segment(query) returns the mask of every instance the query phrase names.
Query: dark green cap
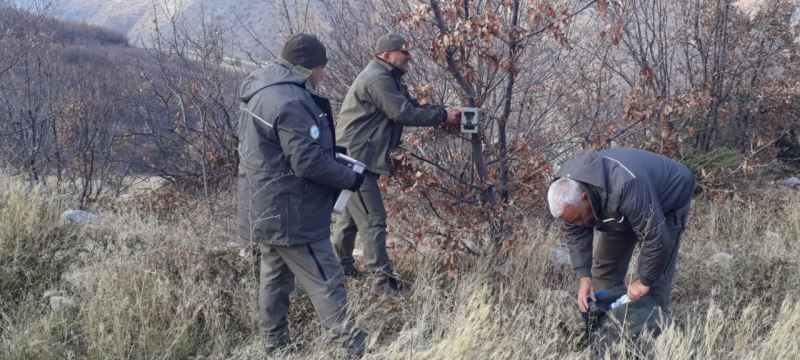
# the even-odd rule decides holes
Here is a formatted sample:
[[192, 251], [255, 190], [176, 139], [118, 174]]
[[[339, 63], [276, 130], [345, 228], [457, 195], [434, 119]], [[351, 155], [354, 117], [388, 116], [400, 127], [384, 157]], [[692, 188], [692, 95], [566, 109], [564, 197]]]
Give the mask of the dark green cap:
[[377, 42], [375, 49], [375, 53], [378, 54], [385, 52], [394, 51], [410, 51], [411, 47], [409, 43], [400, 35], [396, 33], [390, 33], [380, 37]]
[[327, 64], [328, 60], [325, 47], [316, 36], [308, 34], [301, 33], [295, 34], [288, 38], [282, 50], [281, 56], [293, 65], [299, 65], [308, 69], [312, 69], [319, 66]]

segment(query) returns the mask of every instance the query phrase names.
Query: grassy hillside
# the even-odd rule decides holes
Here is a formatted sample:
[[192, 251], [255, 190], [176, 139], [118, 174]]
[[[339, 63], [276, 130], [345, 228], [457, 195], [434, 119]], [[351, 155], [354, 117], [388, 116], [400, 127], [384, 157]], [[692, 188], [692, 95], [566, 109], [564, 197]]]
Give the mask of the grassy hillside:
[[214, 185], [218, 179], [228, 179], [234, 167], [236, 90], [239, 79], [209, 36], [199, 39], [215, 45], [187, 48], [186, 39], [159, 38], [159, 49], [143, 49], [129, 46], [127, 38], [121, 33], [87, 25], [58, 21], [39, 14], [27, 12], [5, 6], [0, 1], [0, 49], [5, 55], [0, 60], [0, 114], [0, 161], [38, 181], [49, 177], [86, 191], [79, 203], [91, 202], [103, 192], [118, 191], [126, 187], [125, 179], [128, 174], [150, 174], [188, 183]]
[[[103, 218], [100, 225], [86, 227], [68, 224], [58, 218], [69, 199], [4, 175], [0, 179], [0, 343], [0, 359], [109, 358], [261, 358], [261, 346], [256, 327], [256, 275], [252, 253], [234, 237], [230, 205], [214, 217], [190, 200], [171, 199], [175, 210], [155, 217], [158, 199], [142, 199], [95, 211]], [[452, 279], [442, 271], [435, 254], [397, 253], [402, 272], [414, 281], [413, 293], [400, 301], [373, 297], [363, 282], [350, 282], [348, 295], [363, 327], [371, 333], [369, 359], [444, 359], [589, 358], [592, 353], [561, 333], [557, 324], [570, 312], [574, 285], [570, 269], [551, 260], [551, 249], [561, 236], [543, 225], [540, 219], [526, 219], [527, 238], [503, 264], [487, 258], [472, 258], [467, 270]], [[673, 323], [652, 345], [655, 359], [718, 358], [753, 359], [794, 358], [800, 349], [796, 330], [800, 323], [800, 269], [797, 264], [800, 257], [800, 193], [782, 188], [763, 191], [742, 202], [715, 203], [699, 199], [680, 252], [679, 272], [674, 290]], [[307, 297], [298, 294], [291, 310], [292, 334], [307, 346], [290, 358], [309, 359], [329, 358], [336, 350], [326, 343]], [[620, 343], [607, 358], [634, 358], [638, 351], [629, 343]], [[55, 295], [75, 300], [55, 311], [50, 307]]]

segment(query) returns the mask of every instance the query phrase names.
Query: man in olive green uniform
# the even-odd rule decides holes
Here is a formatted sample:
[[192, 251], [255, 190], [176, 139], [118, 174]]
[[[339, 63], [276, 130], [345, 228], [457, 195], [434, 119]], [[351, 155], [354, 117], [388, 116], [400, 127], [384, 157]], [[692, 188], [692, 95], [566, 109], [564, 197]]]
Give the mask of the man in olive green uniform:
[[243, 108], [239, 123], [239, 148], [240, 162], [238, 178], [237, 219], [240, 237], [258, 243], [261, 255], [259, 305], [260, 325], [267, 339], [267, 353], [286, 348], [290, 343], [287, 317], [290, 296], [296, 279], [305, 289], [330, 337], [353, 354], [363, 353], [366, 334], [356, 327], [353, 317], [349, 314], [342, 269], [334, 255], [330, 240], [330, 215], [338, 192], [343, 189], [357, 190], [364, 177], [335, 160], [335, 138], [328, 100], [312, 92], [322, 77], [327, 59], [325, 48], [317, 38], [307, 34], [297, 34], [288, 39], [279, 59], [250, 74], [241, 85], [240, 92]]
[[334, 226], [333, 245], [347, 276], [358, 276], [352, 255], [357, 233], [362, 243], [364, 256], [369, 273], [374, 276], [376, 292], [394, 295], [401, 289], [389, 261], [386, 246], [386, 228], [387, 216], [378, 183], [379, 177], [389, 175], [392, 170], [388, 153], [399, 145], [404, 126], [424, 126], [431, 127], [445, 125], [456, 126], [460, 124], [460, 109], [431, 105], [421, 105], [411, 97], [401, 78], [408, 71], [411, 58], [409, 43], [398, 34], [386, 34], [377, 41], [375, 52], [376, 56], [357, 77], [351, 86], [344, 100], [336, 127], [337, 135], [337, 145], [347, 148], [350, 156], [366, 164], [364, 184], [349, 202], [344, 213], [338, 218]]

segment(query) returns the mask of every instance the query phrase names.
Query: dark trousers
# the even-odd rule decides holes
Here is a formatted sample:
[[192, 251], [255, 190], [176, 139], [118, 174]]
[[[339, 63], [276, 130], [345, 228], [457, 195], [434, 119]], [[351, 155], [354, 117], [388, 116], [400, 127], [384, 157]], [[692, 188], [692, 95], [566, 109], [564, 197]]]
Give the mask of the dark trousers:
[[[638, 239], [632, 231], [611, 232], [604, 232], [600, 231], [595, 238], [592, 271], [592, 275], [596, 290], [607, 289], [611, 292], [621, 291], [625, 293], [625, 277], [628, 272], [630, 261]], [[691, 203], [675, 211], [665, 214], [665, 224], [669, 232], [674, 248], [668, 249], [667, 260], [662, 275], [651, 287], [649, 294], [657, 304], [665, 310], [669, 308], [672, 283], [674, 279], [681, 234], [683, 233], [691, 206]]]
[[[672, 286], [676, 270], [676, 266], [681, 236], [685, 228], [691, 204], [665, 215], [665, 224], [675, 245], [673, 249], [668, 249], [667, 260], [661, 277], [652, 285], [649, 293], [637, 301], [616, 308], [608, 312], [609, 317], [598, 340], [598, 344], [603, 348], [610, 346], [624, 336], [636, 340], [645, 330], [656, 336], [660, 333], [663, 321], [668, 317]], [[638, 240], [634, 232], [599, 232], [595, 239], [592, 274], [596, 290], [607, 289], [609, 293], [626, 294], [625, 279], [636, 243]]]
[[271, 346], [280, 347], [289, 342], [288, 323], [289, 297], [295, 287], [295, 279], [299, 282], [310, 298], [323, 326], [328, 330], [332, 340], [345, 347], [358, 350], [363, 348], [366, 334], [356, 327], [354, 318], [349, 314], [346, 293], [343, 283], [343, 271], [334, 254], [330, 242], [326, 240], [295, 246], [280, 246], [260, 245], [261, 260], [260, 269], [259, 311], [260, 325]]

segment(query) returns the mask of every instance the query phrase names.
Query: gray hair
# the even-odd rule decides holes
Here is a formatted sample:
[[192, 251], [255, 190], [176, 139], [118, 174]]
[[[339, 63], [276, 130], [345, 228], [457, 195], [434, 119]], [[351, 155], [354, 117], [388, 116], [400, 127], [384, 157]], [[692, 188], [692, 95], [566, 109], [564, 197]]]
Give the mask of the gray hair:
[[550, 185], [547, 197], [550, 210], [553, 217], [560, 218], [563, 214], [567, 204], [577, 206], [581, 201], [581, 193], [584, 191], [578, 182], [569, 178], [559, 178]]

